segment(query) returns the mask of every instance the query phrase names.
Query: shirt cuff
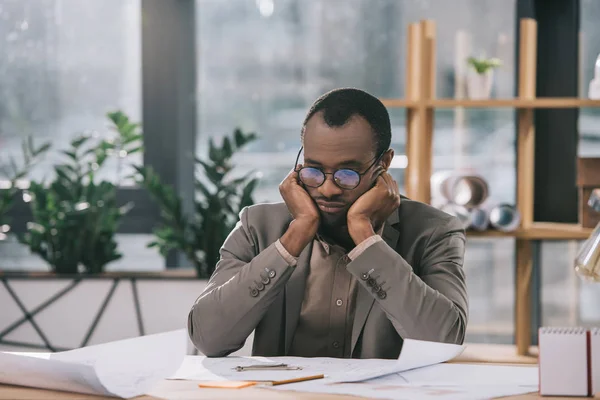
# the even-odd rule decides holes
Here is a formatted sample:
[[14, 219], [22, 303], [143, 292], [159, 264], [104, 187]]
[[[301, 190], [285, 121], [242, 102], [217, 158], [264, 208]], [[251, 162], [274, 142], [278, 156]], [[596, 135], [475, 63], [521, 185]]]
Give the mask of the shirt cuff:
[[357, 245], [353, 250], [348, 253], [348, 256], [352, 261], [357, 258], [365, 251], [371, 246], [383, 240], [381, 236], [377, 235], [373, 235]]
[[298, 259], [290, 254], [285, 248], [280, 241], [280, 240], [275, 241], [275, 246], [278, 251], [282, 257], [290, 266], [295, 267], [297, 263]]

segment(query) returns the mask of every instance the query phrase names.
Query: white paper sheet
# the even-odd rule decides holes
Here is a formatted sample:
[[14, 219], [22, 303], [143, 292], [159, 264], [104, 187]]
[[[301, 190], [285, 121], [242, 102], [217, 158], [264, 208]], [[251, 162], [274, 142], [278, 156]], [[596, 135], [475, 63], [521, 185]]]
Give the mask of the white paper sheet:
[[[170, 379], [178, 379], [204, 381], [226, 380], [271, 381], [290, 379], [311, 375], [324, 374], [329, 382], [340, 380], [345, 376], [357, 376], [368, 371], [373, 375], [372, 371], [393, 369], [398, 362], [397, 360], [366, 359], [362, 360], [352, 359], [322, 358], [280, 357], [237, 357], [209, 358], [202, 356], [187, 356], [179, 369]], [[235, 370], [235, 366], [244, 366], [253, 365], [261, 362], [270, 362], [283, 363], [293, 366], [303, 367], [301, 370], [267, 370], [245, 371], [239, 372]]]
[[440, 364], [404, 372], [380, 378], [380, 383], [387, 379], [392, 381], [398, 377], [403, 380], [408, 384], [419, 386], [456, 386], [483, 385], [494, 386], [499, 384], [504, 385], [527, 386], [533, 387], [537, 389], [539, 382], [539, 372], [537, 366], [511, 366], [489, 365], [457, 364]]
[[58, 353], [52, 353], [47, 356], [35, 352], [30, 356], [25, 353], [0, 353], [0, 382], [8, 384], [128, 398], [144, 394], [157, 382], [171, 375], [181, 364], [187, 351], [187, 332], [183, 329], [175, 331], [129, 339]]
[[294, 391], [327, 394], [334, 394], [358, 396], [374, 399], [405, 400], [479, 400], [524, 394], [537, 391], [537, 388], [525, 387], [510, 385], [484, 386], [441, 386], [431, 387], [406, 385], [399, 383], [379, 383], [377, 378], [366, 382], [352, 383], [322, 384], [318, 380], [278, 386], [266, 386], [267, 389], [285, 391]]
[[410, 399], [431, 400], [464, 400], [487, 399], [536, 392], [538, 388], [538, 368], [531, 366], [508, 366], [486, 365], [452, 364], [440, 364], [388, 375], [357, 383], [331, 383], [321, 380], [315, 380], [266, 388], [277, 390], [362, 396], [370, 398], [399, 400]]
[[466, 346], [462, 345], [449, 344], [409, 339], [405, 339], [402, 348], [401, 353], [395, 364], [391, 365], [383, 365], [369, 369], [362, 369], [343, 374], [343, 376], [334, 380], [336, 382], [358, 382], [386, 375], [445, 362], [454, 358], [461, 354]]
[[[453, 358], [461, 353], [465, 347], [457, 345], [428, 342], [406, 339], [399, 360], [379, 359], [361, 359], [313, 358], [285, 357], [238, 357], [208, 358], [201, 356], [187, 356], [180, 368], [170, 379], [196, 380], [201, 381], [230, 380], [263, 381], [275, 381], [313, 375], [322, 374], [326, 376], [325, 382], [358, 382], [377, 377], [446, 361]], [[239, 372], [235, 370], [235, 366], [246, 366], [260, 362], [267, 362], [284, 363], [289, 365], [302, 367], [302, 370], [260, 370]]]

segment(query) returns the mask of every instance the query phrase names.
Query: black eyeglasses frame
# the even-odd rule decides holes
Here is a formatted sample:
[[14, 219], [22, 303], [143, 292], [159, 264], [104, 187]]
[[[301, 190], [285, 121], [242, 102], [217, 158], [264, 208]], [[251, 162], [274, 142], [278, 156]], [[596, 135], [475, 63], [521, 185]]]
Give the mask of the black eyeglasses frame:
[[[359, 186], [363, 176], [375, 165], [377, 164], [386, 151], [384, 151], [378, 156], [374, 160], [362, 173], [350, 168], [344, 168], [338, 169], [333, 172], [329, 173], [324, 172], [321, 168], [315, 167], [304, 167], [297, 169], [299, 158], [303, 149], [303, 145], [299, 151], [296, 160], [294, 168], [295, 172], [296, 170], [298, 180], [307, 186], [313, 188], [317, 188], [323, 185], [326, 182], [328, 174], [334, 176], [337, 172], [346, 170], [347, 171], [351, 171], [357, 174], [359, 177], [357, 184], [352, 188], [347, 188], [340, 186], [334, 178], [333, 181], [337, 186], [344, 190], [352, 190]], [[308, 168], [320, 171], [324, 176], [323, 182], [319, 186], [314, 186], [308, 185], [301, 180], [300, 173], [302, 170]]]

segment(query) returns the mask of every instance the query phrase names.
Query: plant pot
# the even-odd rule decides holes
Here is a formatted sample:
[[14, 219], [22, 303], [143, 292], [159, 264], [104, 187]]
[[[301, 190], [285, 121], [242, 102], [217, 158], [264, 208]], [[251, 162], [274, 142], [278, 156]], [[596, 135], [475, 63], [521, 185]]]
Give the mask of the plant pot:
[[494, 75], [494, 70], [490, 69], [485, 72], [480, 74], [471, 68], [468, 70], [467, 77], [467, 94], [470, 99], [489, 99], [491, 96], [492, 87]]

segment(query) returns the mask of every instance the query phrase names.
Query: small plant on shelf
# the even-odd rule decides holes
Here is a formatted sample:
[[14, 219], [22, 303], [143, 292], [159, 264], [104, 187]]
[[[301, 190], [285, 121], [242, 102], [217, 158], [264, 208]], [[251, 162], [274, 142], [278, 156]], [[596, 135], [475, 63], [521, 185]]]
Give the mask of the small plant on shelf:
[[142, 138], [138, 124], [132, 123], [121, 111], [107, 114], [116, 133], [117, 138], [99, 139], [83, 134], [75, 138], [68, 149], [61, 152], [64, 161], [53, 167], [54, 176], [52, 181], [32, 182], [27, 194], [30, 199], [32, 219], [20, 241], [28, 246], [32, 252], [38, 255], [46, 261], [54, 272], [75, 274], [82, 271], [89, 274], [102, 272], [107, 264], [120, 258], [115, 237], [119, 223], [123, 215], [133, 206], [129, 203], [121, 206], [117, 204], [116, 195], [118, 184], [99, 179], [98, 172], [106, 165], [106, 161], [115, 156], [123, 158], [140, 151]]
[[236, 129], [232, 137], [225, 137], [219, 147], [209, 140], [208, 160], [194, 159], [197, 166], [194, 183], [195, 187], [194, 209], [190, 216], [184, 212], [181, 199], [170, 185], [162, 183], [160, 177], [149, 167], [137, 167], [140, 182], [150, 193], [160, 206], [162, 223], [154, 232], [156, 240], [150, 243], [148, 247], [157, 247], [164, 257], [172, 250], [181, 251], [194, 266], [199, 278], [208, 278], [212, 273], [219, 258], [219, 249], [239, 219], [239, 213], [244, 207], [254, 204], [253, 193], [258, 183], [258, 179], [252, 171], [245, 173], [242, 177], [232, 178], [234, 167], [232, 160], [235, 153], [256, 139], [256, 135]]
[[491, 97], [492, 88], [494, 76], [494, 70], [502, 65], [502, 61], [497, 58], [483, 58], [468, 57], [467, 62], [470, 67], [467, 76], [467, 89], [468, 97], [472, 99], [487, 99]]
[[479, 74], [484, 74], [490, 70], [496, 68], [500, 67], [503, 63], [497, 58], [481, 58], [469, 57], [467, 61], [470, 66]]

